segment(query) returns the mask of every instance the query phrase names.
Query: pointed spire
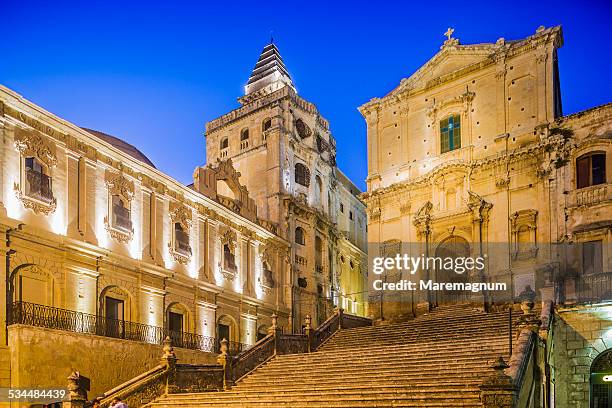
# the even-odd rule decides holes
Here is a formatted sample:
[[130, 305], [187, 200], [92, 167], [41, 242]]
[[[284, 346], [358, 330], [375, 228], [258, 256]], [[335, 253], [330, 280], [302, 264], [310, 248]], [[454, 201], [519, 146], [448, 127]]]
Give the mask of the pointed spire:
[[265, 88], [266, 93], [275, 91], [285, 86], [289, 86], [295, 89], [290, 76], [285, 66], [279, 51], [273, 42], [273, 38], [271, 37], [270, 43], [264, 47], [262, 52], [253, 70], [245, 87], [245, 96]]

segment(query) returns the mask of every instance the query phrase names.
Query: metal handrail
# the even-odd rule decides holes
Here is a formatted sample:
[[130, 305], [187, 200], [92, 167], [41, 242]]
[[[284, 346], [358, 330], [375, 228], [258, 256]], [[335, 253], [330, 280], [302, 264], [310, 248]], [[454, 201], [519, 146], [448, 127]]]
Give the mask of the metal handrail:
[[[109, 318], [101, 316], [22, 301], [17, 301], [10, 304], [9, 317], [9, 325], [20, 324], [37, 327], [41, 327], [79, 333], [84, 333], [113, 338], [117, 338], [153, 344], [162, 344], [164, 339], [169, 336], [176, 347], [219, 353], [219, 345], [215, 338], [188, 332], [174, 331], [151, 325]], [[234, 343], [229, 349], [236, 353], [248, 346], [239, 343]]]

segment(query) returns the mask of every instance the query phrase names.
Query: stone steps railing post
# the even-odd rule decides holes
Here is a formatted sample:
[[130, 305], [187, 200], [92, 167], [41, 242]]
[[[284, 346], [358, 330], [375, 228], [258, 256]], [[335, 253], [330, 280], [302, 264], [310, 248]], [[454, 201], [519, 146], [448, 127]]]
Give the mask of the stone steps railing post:
[[341, 330], [343, 325], [343, 319], [344, 309], [342, 308], [338, 308], [337, 311], [338, 317], [339, 315], [338, 330]]
[[224, 337], [220, 342], [220, 353], [217, 359], [217, 363], [223, 367], [223, 388], [226, 389], [230, 388], [231, 384], [231, 364], [229, 364], [227, 350], [228, 352], [228, 340]]
[[90, 388], [90, 382], [89, 378], [82, 376], [77, 370], [68, 377], [68, 383], [67, 388], [69, 393], [68, 400], [62, 403], [62, 408], [84, 408], [87, 403], [87, 393]]
[[307, 338], [308, 350], [309, 354], [312, 350], [311, 349], [312, 336], [311, 329], [311, 319], [310, 315], [307, 314], [305, 318], [305, 334]]

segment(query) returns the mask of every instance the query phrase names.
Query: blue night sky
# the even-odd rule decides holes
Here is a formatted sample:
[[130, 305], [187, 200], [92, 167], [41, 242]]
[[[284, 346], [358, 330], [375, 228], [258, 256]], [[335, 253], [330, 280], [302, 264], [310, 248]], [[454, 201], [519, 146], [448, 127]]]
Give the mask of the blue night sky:
[[463, 43], [493, 42], [500, 36], [512, 41], [533, 34], [538, 26], [563, 25], [565, 43], [559, 52], [564, 115], [610, 102], [610, 19], [612, 9], [611, 2], [565, 1], [449, 2], [252, 2], [197, 2], [177, 4], [170, 2], [63, 2], [7, 1], [0, 8], [3, 22], [0, 26], [0, 82], [42, 107], [78, 125], [92, 128], [120, 137], [142, 150], [160, 169], [184, 183], [190, 183], [194, 167], [205, 163], [204, 123], [238, 107], [237, 101], [262, 48], [269, 40], [271, 30], [300, 95], [317, 105], [330, 124], [338, 143], [338, 164], [361, 188], [365, 188], [366, 166], [366, 125], [356, 108], [373, 97], [383, 96], [435, 54], [444, 40], [443, 32], [450, 26], [455, 28], [455, 36]]

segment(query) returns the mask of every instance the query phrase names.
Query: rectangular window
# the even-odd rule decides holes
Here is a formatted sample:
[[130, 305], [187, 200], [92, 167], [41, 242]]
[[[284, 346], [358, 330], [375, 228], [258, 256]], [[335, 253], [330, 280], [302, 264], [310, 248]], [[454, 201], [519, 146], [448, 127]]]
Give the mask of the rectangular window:
[[596, 185], [605, 183], [606, 179], [605, 174], [606, 174], [605, 163], [605, 154], [595, 154], [591, 156], [592, 164], [592, 185]]
[[582, 245], [582, 258], [583, 274], [597, 274], [602, 272], [603, 266], [602, 241], [598, 240], [594, 241], [584, 242]]
[[589, 186], [590, 182], [590, 155], [585, 157], [580, 158], [576, 161], [577, 173], [577, 188], [584, 188]]
[[440, 121], [440, 139], [441, 153], [445, 153], [453, 150], [461, 148], [460, 116], [461, 115], [452, 115]]

